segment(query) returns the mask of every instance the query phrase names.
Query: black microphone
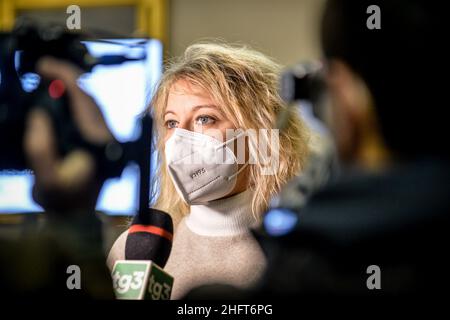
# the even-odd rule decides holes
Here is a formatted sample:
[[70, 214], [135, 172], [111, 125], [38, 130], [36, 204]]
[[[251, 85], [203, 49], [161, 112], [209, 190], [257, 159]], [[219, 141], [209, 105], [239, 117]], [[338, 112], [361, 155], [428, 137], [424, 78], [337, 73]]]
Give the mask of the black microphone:
[[162, 211], [156, 209], [150, 208], [146, 214], [137, 214], [134, 218], [132, 223], [128, 231], [128, 235], [126, 240], [125, 253], [126, 260], [151, 260], [163, 269], [169, 257], [172, 248], [173, 230], [173, 224], [170, 215]]
[[133, 220], [132, 224], [129, 228], [125, 246], [125, 260], [117, 260], [113, 268], [112, 274], [114, 290], [117, 299], [136, 299], [165, 300], [170, 299], [173, 282], [173, 277], [162, 269], [165, 265], [169, 257], [172, 248], [173, 228], [172, 218], [166, 213], [162, 211], [154, 209], [149, 209], [146, 211], [140, 210]]

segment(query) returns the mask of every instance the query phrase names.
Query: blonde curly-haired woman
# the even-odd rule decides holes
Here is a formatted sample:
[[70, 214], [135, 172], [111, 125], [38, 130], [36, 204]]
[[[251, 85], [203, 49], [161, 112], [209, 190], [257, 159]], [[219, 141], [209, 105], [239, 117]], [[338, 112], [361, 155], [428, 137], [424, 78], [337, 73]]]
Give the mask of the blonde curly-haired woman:
[[[285, 107], [277, 92], [280, 67], [269, 58], [260, 53], [245, 47], [213, 43], [203, 43], [189, 46], [183, 55], [168, 66], [153, 96], [151, 110], [155, 120], [158, 157], [158, 166], [155, 184], [158, 188], [154, 195], [153, 207], [171, 213], [175, 226], [172, 252], [164, 269], [175, 278], [171, 299], [181, 298], [191, 289], [204, 284], [223, 283], [246, 289], [255, 284], [264, 272], [266, 265], [265, 256], [250, 232], [251, 228], [258, 226], [262, 214], [272, 198], [286, 182], [302, 170], [308, 153], [308, 131], [296, 113], [292, 112], [283, 131], [276, 131], [276, 115]], [[115, 261], [124, 258], [126, 231], [116, 241], [107, 257], [110, 269]], [[274, 170], [268, 170], [267, 161], [260, 161], [261, 146], [268, 150], [266, 154], [276, 158]], [[183, 160], [192, 158], [193, 153], [197, 155], [197, 161], [208, 163], [200, 169]], [[208, 158], [214, 158], [220, 148], [223, 162], [208, 162]]]

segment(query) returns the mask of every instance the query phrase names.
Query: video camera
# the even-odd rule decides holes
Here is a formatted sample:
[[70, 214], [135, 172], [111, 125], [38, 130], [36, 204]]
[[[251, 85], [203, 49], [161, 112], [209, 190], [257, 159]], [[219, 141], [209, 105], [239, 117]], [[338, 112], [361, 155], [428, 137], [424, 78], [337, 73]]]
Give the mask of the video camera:
[[[0, 33], [0, 170], [25, 170], [29, 169], [23, 150], [23, 142], [26, 123], [28, 115], [33, 108], [42, 108], [49, 114], [57, 140], [57, 148], [62, 157], [76, 148], [81, 148], [89, 152], [94, 158], [97, 164], [99, 178], [104, 180], [119, 176], [126, 165], [134, 161], [140, 168], [140, 210], [148, 210], [148, 201], [150, 173], [150, 155], [152, 119], [148, 113], [141, 116], [139, 125], [141, 134], [137, 139], [127, 142], [114, 141], [106, 145], [97, 145], [85, 140], [80, 133], [73, 120], [67, 94], [56, 95], [51, 92], [52, 82], [58, 79], [47, 79], [39, 77], [36, 70], [38, 61], [45, 56], [49, 56], [72, 63], [85, 73], [90, 73], [95, 66], [117, 65], [130, 61], [142, 61], [146, 59], [146, 51], [127, 50], [127, 54], [111, 54], [93, 57], [87, 49], [85, 42], [94, 39], [91, 35], [68, 31], [63, 27], [57, 25], [47, 26], [40, 25], [28, 20], [19, 20], [12, 32]], [[31, 89], [24, 86], [24, 79], [31, 76], [33, 81], [39, 83]]]

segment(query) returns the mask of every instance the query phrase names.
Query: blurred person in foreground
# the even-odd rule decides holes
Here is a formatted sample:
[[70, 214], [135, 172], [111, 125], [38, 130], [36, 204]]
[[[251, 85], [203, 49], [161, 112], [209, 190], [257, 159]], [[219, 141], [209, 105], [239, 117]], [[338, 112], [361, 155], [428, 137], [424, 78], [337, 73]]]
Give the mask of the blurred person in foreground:
[[[45, 209], [45, 220], [38, 224], [25, 223], [23, 231], [18, 238], [0, 242], [0, 298], [25, 302], [62, 300], [71, 301], [114, 298], [109, 271], [104, 264], [105, 258], [102, 239], [101, 221], [95, 213], [95, 204], [103, 182], [96, 173], [94, 156], [80, 148], [75, 149], [63, 157], [58, 151], [57, 144], [58, 137], [50, 117], [42, 108], [33, 108], [28, 117], [25, 130], [23, 145], [27, 160], [35, 175], [35, 182], [32, 190], [34, 200]], [[64, 61], [46, 57], [39, 62], [38, 71], [43, 78], [62, 80], [66, 87], [71, 110], [79, 130], [86, 141], [101, 146], [115, 140], [94, 100], [78, 87], [77, 80], [83, 72], [75, 66]]]
[[[293, 230], [282, 236], [274, 237], [264, 233], [259, 239], [268, 253], [270, 263], [263, 282], [251, 292], [236, 292], [229, 288], [205, 287], [192, 291], [188, 298], [207, 297], [221, 296], [248, 297], [277, 297], [305, 293], [345, 295], [388, 294], [434, 294], [446, 290], [449, 284], [447, 254], [450, 207], [448, 188], [450, 181], [449, 150], [446, 138], [449, 125], [444, 113], [447, 102], [446, 91], [439, 77], [444, 70], [442, 26], [444, 11], [438, 4], [425, 1], [358, 1], [332, 0], [327, 3], [322, 23], [322, 42], [326, 64], [326, 78], [331, 102], [328, 123], [334, 135], [342, 166], [340, 178], [312, 196], [305, 208], [288, 208], [297, 214], [298, 221]], [[370, 15], [366, 9], [371, 5], [378, 5], [381, 13], [381, 29], [369, 29], [366, 23]], [[376, 272], [373, 268], [380, 268], [378, 280], [371, 276]]]

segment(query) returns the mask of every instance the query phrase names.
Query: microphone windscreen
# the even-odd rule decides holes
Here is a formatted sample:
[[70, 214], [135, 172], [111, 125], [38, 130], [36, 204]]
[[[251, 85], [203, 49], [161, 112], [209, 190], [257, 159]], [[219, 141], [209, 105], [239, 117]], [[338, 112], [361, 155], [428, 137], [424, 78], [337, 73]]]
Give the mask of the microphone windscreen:
[[151, 208], [144, 214], [137, 214], [134, 218], [128, 232], [125, 249], [125, 258], [128, 260], [150, 260], [154, 262], [163, 269], [169, 257], [172, 248], [173, 228], [173, 223], [170, 215], [162, 211]]

